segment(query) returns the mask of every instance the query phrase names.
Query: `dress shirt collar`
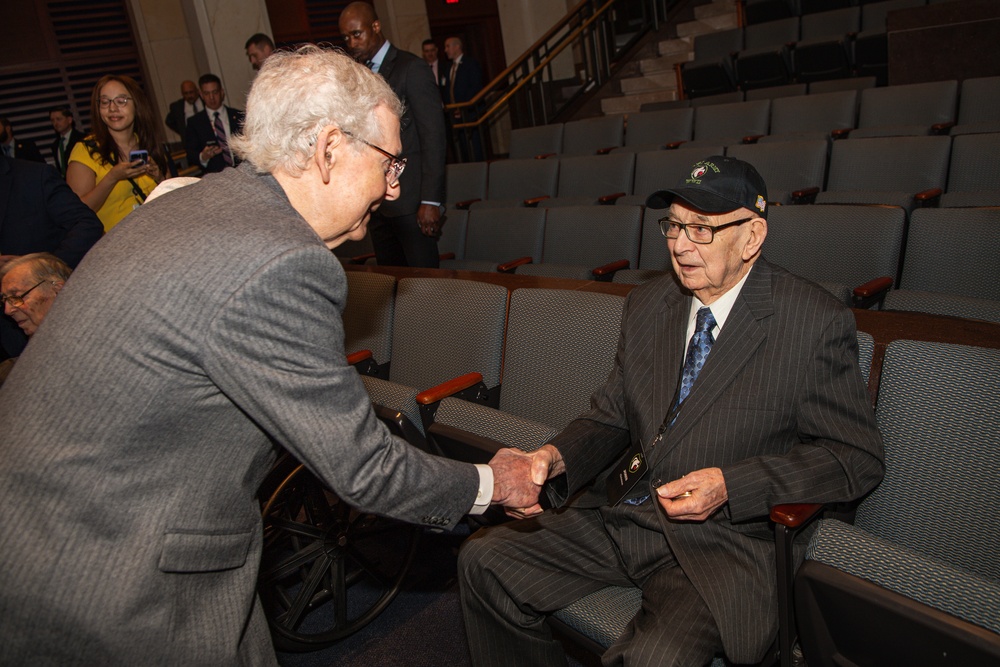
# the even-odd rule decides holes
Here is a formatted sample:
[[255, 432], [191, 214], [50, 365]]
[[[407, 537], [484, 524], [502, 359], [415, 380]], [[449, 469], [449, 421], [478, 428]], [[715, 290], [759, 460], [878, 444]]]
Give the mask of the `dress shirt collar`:
[[[727, 319], [753, 267], [749, 270], [735, 286], [721, 296], [709, 306], [717, 324], [712, 331], [713, 337], [717, 338]], [[689, 319], [686, 338], [689, 342], [695, 330], [698, 309], [706, 306], [696, 296], [692, 298], [689, 313]]]
[[371, 59], [372, 64], [371, 67], [372, 71], [378, 73], [386, 55], [390, 47], [390, 43], [387, 39]]

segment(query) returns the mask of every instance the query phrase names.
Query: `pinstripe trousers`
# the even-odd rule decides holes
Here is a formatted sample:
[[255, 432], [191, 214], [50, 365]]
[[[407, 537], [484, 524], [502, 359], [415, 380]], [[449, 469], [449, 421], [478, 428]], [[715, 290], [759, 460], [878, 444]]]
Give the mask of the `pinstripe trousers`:
[[608, 585], [639, 585], [643, 591], [642, 609], [602, 658], [604, 665], [707, 665], [723, 647], [719, 631], [707, 606], [677, 563], [663, 535], [654, 499], [638, 507], [626, 505], [596, 509], [565, 509], [479, 531], [463, 547], [459, 557], [462, 604], [473, 664], [478, 666], [566, 665], [562, 646], [554, 639], [545, 621], [546, 615]]

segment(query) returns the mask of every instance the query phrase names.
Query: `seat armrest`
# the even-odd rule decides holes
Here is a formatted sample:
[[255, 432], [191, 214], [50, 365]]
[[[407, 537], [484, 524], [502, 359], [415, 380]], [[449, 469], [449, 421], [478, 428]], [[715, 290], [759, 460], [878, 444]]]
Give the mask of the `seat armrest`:
[[364, 264], [368, 260], [376, 257], [375, 253], [368, 253], [349, 258], [349, 262], [352, 264]]
[[359, 374], [377, 377], [383, 377], [386, 373], [380, 372], [380, 368], [373, 356], [373, 353], [369, 350], [359, 350], [355, 352], [347, 355], [347, 361]]
[[820, 516], [824, 505], [820, 504], [785, 504], [772, 506], [770, 516], [775, 526], [777, 590], [779, 621], [778, 652], [781, 667], [792, 667], [792, 649], [797, 639], [792, 591], [795, 569], [795, 559], [793, 549], [793, 542], [797, 534]]
[[525, 199], [523, 203], [527, 207], [537, 207], [539, 203], [551, 197], [547, 196], [540, 196], [535, 198]]
[[347, 355], [347, 360], [350, 365], [354, 365], [373, 358], [373, 353], [369, 350], [360, 350]]
[[776, 505], [771, 508], [770, 517], [771, 521], [789, 528], [798, 529], [804, 527], [815, 518], [817, 514], [825, 505], [814, 503], [802, 504], [788, 504]]
[[682, 144], [687, 143], [684, 141], [676, 141], [665, 144], [665, 148], [671, 150], [679, 148]]
[[543, 154], [539, 154], [535, 156], [535, 159], [546, 159], [557, 156], [557, 153], [545, 153]]
[[596, 155], [607, 155], [616, 148], [620, 146], [612, 146], [610, 147], [604, 147], [596, 150]]
[[592, 269], [592, 273], [599, 279], [606, 280], [610, 280], [614, 273], [620, 270], [627, 269], [629, 266], [629, 261], [626, 259], [623, 259]]
[[913, 197], [920, 207], [937, 207], [939, 203], [943, 190], [940, 188], [934, 188], [917, 193]]
[[761, 137], [766, 135], [747, 135], [742, 138], [742, 144], [756, 144]]
[[936, 135], [945, 135], [949, 134], [951, 128], [957, 124], [954, 122], [945, 122], [943, 123], [936, 123], [931, 126], [931, 134]]
[[893, 277], [886, 276], [873, 279], [853, 289], [853, 297], [854, 307], [865, 309], [870, 308], [873, 304], [877, 303], [881, 304], [893, 283]]
[[448, 252], [444, 253], [439, 253], [439, 260], [454, 260], [456, 257], [454, 252]]
[[613, 204], [620, 198], [625, 196], [627, 194], [623, 192], [618, 192], [599, 197], [597, 201], [600, 204], [606, 205]]
[[813, 203], [817, 195], [820, 191], [820, 188], [816, 186], [794, 191], [791, 194], [791, 199], [793, 204], [804, 204]]
[[532, 263], [533, 262], [533, 258], [529, 256], [525, 256], [502, 264], [497, 265], [497, 271], [504, 273], [511, 273], [519, 266]]
[[455, 203], [455, 207], [460, 210], [468, 210], [472, 204], [482, 200], [479, 198], [475, 198], [467, 200], [460, 201]]
[[834, 140], [844, 139], [847, 138], [852, 130], [852, 128], [840, 128], [832, 130], [830, 134]]
[[477, 372], [472, 372], [444, 382], [436, 386], [421, 392], [416, 397], [417, 403], [421, 405], [429, 405], [436, 402], [482, 383], [483, 379], [482, 374]]

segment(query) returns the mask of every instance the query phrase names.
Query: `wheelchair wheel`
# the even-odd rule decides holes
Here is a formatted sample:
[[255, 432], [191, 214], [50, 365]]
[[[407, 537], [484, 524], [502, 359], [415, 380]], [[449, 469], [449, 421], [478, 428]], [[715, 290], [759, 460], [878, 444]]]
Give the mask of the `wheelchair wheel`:
[[263, 499], [264, 544], [258, 588], [276, 648], [285, 651], [310, 651], [326, 648], [364, 627], [381, 613], [398, 593], [415, 554], [420, 538], [420, 528], [354, 510], [342, 501], [301, 465], [284, 457], [275, 468]]

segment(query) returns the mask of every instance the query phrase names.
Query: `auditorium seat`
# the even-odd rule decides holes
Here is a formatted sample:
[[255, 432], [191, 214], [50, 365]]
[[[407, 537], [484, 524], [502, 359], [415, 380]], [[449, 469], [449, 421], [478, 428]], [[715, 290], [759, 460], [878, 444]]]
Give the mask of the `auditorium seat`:
[[733, 55], [743, 48], [743, 30], [739, 28], [698, 35], [694, 39], [695, 60], [683, 63], [681, 68], [683, 89], [687, 98], [695, 98], [736, 91], [736, 85], [733, 66]]
[[564, 206], [594, 205], [600, 203], [614, 203], [615, 199], [632, 192], [635, 163], [635, 153], [617, 152], [606, 155], [591, 155], [572, 157], [564, 157], [559, 160], [559, 173], [556, 197], [542, 199], [537, 205], [549, 208]]
[[533, 158], [539, 155], [558, 154], [562, 152], [564, 127], [564, 123], [557, 123], [532, 127], [511, 129], [510, 136], [509, 159], [516, 159]]
[[766, 99], [772, 100], [783, 97], [788, 97], [806, 95], [808, 91], [808, 85], [805, 83], [794, 83], [790, 84], [766, 87], [749, 90], [745, 92], [745, 100], [750, 101]]
[[564, 127], [562, 150], [559, 152], [560, 156], [567, 157], [593, 155], [601, 150], [624, 146], [624, 115], [620, 114], [609, 115], [567, 122]]
[[833, 131], [844, 129], [852, 130], [856, 126], [858, 92], [854, 89], [794, 97], [787, 97], [773, 100], [771, 104], [770, 135], [760, 138], [760, 142], [782, 141], [790, 139], [814, 139], [821, 138], [829, 140]]
[[350, 362], [355, 361], [350, 357], [365, 350], [371, 352], [357, 359], [357, 363], [364, 364], [358, 369], [364, 373], [387, 379], [392, 353], [392, 327], [394, 312], [396, 281], [393, 276], [372, 272], [346, 271], [348, 290], [347, 302], [342, 315], [344, 330], [345, 350]]
[[447, 210], [456, 208], [456, 203], [473, 200], [486, 199], [488, 190], [488, 173], [489, 165], [485, 162], [469, 162], [463, 163], [447, 164], [446, 169], [446, 189], [445, 202]]
[[918, 136], [857, 139], [833, 142], [830, 165], [828, 171], [827, 190], [817, 195], [816, 203], [876, 204], [900, 206], [910, 210], [940, 194], [945, 188], [951, 144], [950, 136]]
[[[768, 216], [768, 233], [762, 251], [766, 259], [796, 274], [818, 283], [849, 305], [866, 307], [879, 300], [897, 277], [905, 224], [905, 213], [898, 207], [853, 206], [772, 206]], [[884, 279], [876, 286], [866, 284], [876, 279]]]
[[743, 142], [744, 137], [768, 135], [771, 100], [758, 100], [749, 102], [740, 102], [699, 107], [695, 111], [694, 140], [684, 145], [686, 147], [718, 145], [730, 145]]
[[885, 476], [881, 483], [858, 507], [853, 526], [830, 518], [820, 521], [795, 580], [796, 616], [805, 659], [811, 667], [843, 665], [990, 665], [1000, 663], [1000, 616], [996, 613], [1000, 592], [1000, 523], [995, 519], [999, 496], [995, 473], [1000, 466], [1000, 432], [996, 416], [1000, 411], [1000, 354], [996, 349], [895, 339], [886, 348], [875, 412], [885, 448]]
[[541, 261], [545, 226], [546, 208], [485, 208], [469, 211], [465, 245], [462, 257], [441, 261], [440, 266], [444, 269], [496, 272], [500, 264], [527, 257], [534, 262]]
[[731, 145], [727, 149], [726, 155], [749, 163], [755, 167], [762, 177], [767, 187], [769, 201], [776, 204], [809, 203], [823, 188], [825, 181], [828, 147], [828, 142], [824, 139]]
[[700, 107], [723, 104], [735, 103], [744, 101], [744, 93], [741, 89], [733, 91], [698, 97], [690, 100], [690, 106], [696, 109]]
[[518, 265], [516, 273], [520, 275], [536, 275], [590, 280], [595, 279], [610, 280], [616, 270], [637, 266], [638, 261], [642, 208], [638, 206], [573, 206], [548, 209], [544, 238], [542, 263]]
[[806, 15], [801, 18], [801, 37], [793, 52], [794, 72], [796, 80], [801, 83], [847, 77], [851, 70], [850, 49], [852, 36], [859, 31], [861, 22], [861, 9], [857, 7], [846, 7], [835, 10]]
[[865, 89], [861, 94], [858, 128], [850, 133], [850, 138], [888, 137], [893, 136], [915, 136], [946, 132], [956, 120], [958, 83], [954, 80]]
[[648, 208], [644, 211], [638, 268], [618, 271], [614, 274], [613, 282], [625, 284], [639, 284], [664, 275], [672, 271], [671, 262], [666, 239], [662, 233], [658, 223], [659, 219], [668, 216], [668, 211], [664, 209], [654, 209]]
[[791, 6], [787, 0], [744, 0], [743, 5], [743, 9], [745, 20], [747, 25], [751, 25], [788, 18], [793, 15]]
[[924, 5], [926, 0], [889, 0], [885, 2], [862, 3], [861, 31], [856, 35], [852, 45], [852, 57], [856, 75], [862, 77], [871, 77], [877, 81], [878, 85], [886, 85], [888, 81], [888, 48], [887, 17], [890, 12]]
[[747, 26], [744, 31], [744, 49], [738, 52], [735, 63], [736, 76], [739, 87], [745, 91], [757, 88], [790, 84], [792, 72], [790, 46], [799, 40], [800, 32], [799, 17], [791, 17]]
[[885, 309], [912, 310], [1000, 322], [1000, 246], [1000, 208], [956, 208], [952, 209], [919, 209], [913, 213], [908, 232], [899, 289], [892, 291], [886, 299]]
[[987, 133], [1000, 133], [1000, 76], [986, 77], [965, 79], [962, 83], [960, 95], [958, 117], [956, 126], [950, 129], [952, 135]]
[[606, 378], [611, 369], [619, 336], [624, 296], [566, 290], [514, 289], [511, 295], [504, 358], [504, 372], [496, 409], [447, 397], [441, 402], [428, 429], [429, 436], [447, 456], [471, 462], [486, 462], [500, 447], [514, 447], [529, 451], [541, 446], [587, 408], [591, 394]]
[[633, 113], [629, 114], [626, 128], [624, 150], [638, 153], [647, 150], [659, 150], [669, 143], [689, 140], [693, 137], [694, 110], [690, 108], [679, 108], [669, 110]]
[[946, 192], [941, 196], [940, 206], [945, 207], [1000, 206], [1000, 132], [990, 134], [963, 134], [953, 138], [947, 188]]
[[438, 239], [438, 250], [441, 257], [446, 257], [450, 259], [463, 259], [466, 242], [467, 225], [469, 212], [467, 210], [447, 209], [442, 218], [441, 234]]
[[834, 79], [823, 81], [815, 81], [809, 84], [809, 94], [818, 94], [848, 90], [863, 90], [869, 88], [875, 87], [877, 82], [875, 76], [856, 76], [840, 79]]
[[488, 192], [487, 199], [472, 204], [470, 208], [525, 206], [525, 200], [541, 197], [556, 196], [558, 184], [559, 161], [554, 159], [539, 160], [535, 159], [508, 159], [491, 162], [489, 167]]
[[615, 201], [617, 205], [644, 205], [649, 195], [656, 191], [670, 186], [690, 172], [693, 165], [707, 156], [724, 154], [724, 148], [721, 144], [713, 146], [698, 146], [689, 148], [683, 143], [679, 149], [660, 151], [647, 151], [636, 154], [634, 179], [632, 193]]
[[499, 384], [503, 338], [507, 303], [507, 289], [501, 286], [475, 281], [439, 278], [404, 278], [398, 282], [392, 328], [392, 356], [388, 380], [366, 375], [361, 376], [379, 417], [398, 435], [423, 446], [423, 421], [417, 401], [418, 393], [450, 380], [472, 373], [479, 373], [482, 379], [472, 382], [467, 389], [469, 398], [486, 402], [492, 400], [489, 392]]

